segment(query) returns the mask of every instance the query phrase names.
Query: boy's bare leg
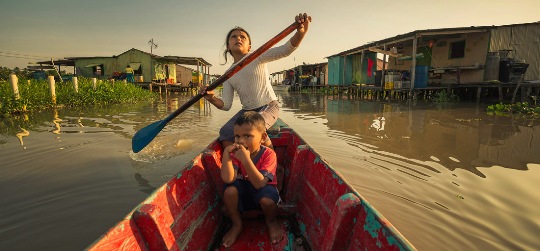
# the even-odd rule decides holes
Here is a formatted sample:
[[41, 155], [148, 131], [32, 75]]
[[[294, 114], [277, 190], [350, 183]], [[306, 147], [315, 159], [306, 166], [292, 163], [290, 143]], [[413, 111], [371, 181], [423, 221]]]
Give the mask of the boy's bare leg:
[[222, 245], [225, 247], [230, 247], [236, 240], [238, 236], [242, 230], [242, 221], [240, 213], [238, 209], [238, 192], [237, 188], [233, 186], [230, 186], [225, 189], [223, 199], [226, 207], [229, 213], [229, 218], [230, 216], [232, 222], [232, 226], [229, 230], [224, 236], [222, 240]]
[[276, 217], [277, 213], [277, 205], [273, 200], [269, 198], [263, 197], [260, 201], [261, 208], [265, 216], [265, 220], [269, 231], [270, 242], [274, 244], [277, 243], [283, 239], [283, 233], [281, 228], [278, 222]]

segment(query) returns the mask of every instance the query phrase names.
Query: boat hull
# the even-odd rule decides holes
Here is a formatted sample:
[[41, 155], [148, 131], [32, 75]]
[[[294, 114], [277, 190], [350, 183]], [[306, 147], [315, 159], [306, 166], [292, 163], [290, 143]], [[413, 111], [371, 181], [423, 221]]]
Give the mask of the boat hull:
[[[278, 161], [284, 168], [283, 186], [280, 192], [283, 202], [279, 207], [279, 222], [284, 232], [284, 238], [277, 244], [270, 243], [264, 219], [260, 212], [246, 212], [243, 216], [244, 228], [234, 245], [226, 250], [414, 250], [413, 246], [380, 214], [348, 184], [342, 176], [336, 171], [295, 132], [280, 120], [268, 131], [278, 157]], [[90, 246], [87, 250], [225, 250], [220, 244], [221, 238], [229, 226], [229, 219], [223, 215], [221, 195], [223, 191], [223, 183], [220, 177], [221, 158], [222, 148], [218, 141], [214, 141], [179, 172], [158, 189], [117, 224]]]

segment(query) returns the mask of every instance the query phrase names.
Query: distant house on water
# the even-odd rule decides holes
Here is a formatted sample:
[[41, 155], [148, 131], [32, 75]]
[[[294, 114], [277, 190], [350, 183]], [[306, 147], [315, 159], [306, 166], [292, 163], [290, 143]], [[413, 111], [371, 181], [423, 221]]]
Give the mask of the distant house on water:
[[[380, 86], [390, 81], [400, 83], [400, 88], [423, 88], [433, 85], [476, 84], [496, 81], [504, 83], [515, 82], [523, 75], [523, 80], [532, 81], [540, 80], [540, 22], [497, 26], [488, 26], [451, 28], [419, 30], [372, 42], [332, 55], [328, 57], [328, 85], [348, 85], [359, 84]], [[386, 71], [374, 66], [376, 61], [382, 55]]]
[[[179, 83], [186, 86], [191, 81], [195, 80], [194, 84], [207, 83], [210, 73], [209, 69], [212, 65], [202, 58], [196, 57], [164, 56], [159, 56], [133, 48], [118, 55], [114, 55], [110, 57], [102, 57], [98, 56], [92, 57], [68, 57], [64, 59], [56, 61], [46, 61], [36, 63], [42, 65], [73, 66], [75, 75], [86, 77], [94, 77], [100, 79], [108, 79], [117, 77], [123, 74], [126, 67], [129, 65], [133, 68], [136, 82], [146, 82]], [[196, 66], [195, 71], [181, 65], [185, 65]], [[201, 77], [193, 78], [197, 75]]]

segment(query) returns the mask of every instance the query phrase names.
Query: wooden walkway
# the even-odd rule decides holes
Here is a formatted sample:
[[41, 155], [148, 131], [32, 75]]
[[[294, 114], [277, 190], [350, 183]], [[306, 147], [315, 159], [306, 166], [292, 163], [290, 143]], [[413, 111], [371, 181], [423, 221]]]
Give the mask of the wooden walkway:
[[[433, 85], [425, 88], [416, 88], [412, 90], [408, 88], [394, 89], [385, 89], [382, 87], [370, 85], [328, 85], [324, 86], [320, 85], [310, 86], [294, 86], [290, 88], [290, 92], [300, 91], [305, 92], [323, 92], [333, 95], [345, 95], [363, 100], [396, 100], [419, 99], [429, 100], [439, 92], [444, 91], [459, 96], [461, 100], [472, 100], [481, 101], [485, 99], [503, 101], [516, 101], [526, 102], [530, 101], [531, 96], [539, 96], [540, 92], [540, 81], [526, 81], [521, 83], [495, 83], [487, 82]], [[158, 93], [177, 92], [188, 93], [197, 91], [199, 87], [190, 87], [173, 84], [150, 82], [139, 82], [134, 84]]]
[[198, 90], [198, 87], [195, 87], [183, 86], [179, 84], [157, 83], [155, 82], [138, 82], [133, 84], [141, 87], [145, 89], [149, 89], [151, 91], [155, 91], [160, 93], [165, 92], [193, 92]]
[[487, 82], [454, 84], [442, 85], [435, 85], [424, 88], [416, 88], [412, 90], [408, 88], [394, 89], [384, 89], [384, 87], [364, 85], [351, 85], [345, 86], [341, 85], [323, 86], [306, 86], [291, 88], [291, 91], [318, 92], [322, 89], [326, 89], [326, 92], [333, 95], [340, 94], [345, 94], [359, 99], [378, 100], [392, 100], [421, 99], [428, 100], [437, 93], [444, 91], [459, 96], [461, 100], [472, 100], [481, 101], [485, 98], [491, 100], [495, 98], [501, 101], [509, 101], [514, 99], [522, 102], [529, 101], [531, 96], [538, 96], [540, 93], [540, 81], [516, 83], [493, 83]]

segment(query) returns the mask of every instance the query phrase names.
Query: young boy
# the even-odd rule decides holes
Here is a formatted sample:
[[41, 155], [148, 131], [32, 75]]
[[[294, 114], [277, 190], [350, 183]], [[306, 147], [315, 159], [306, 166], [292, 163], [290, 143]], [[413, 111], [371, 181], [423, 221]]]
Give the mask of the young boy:
[[277, 210], [277, 205], [280, 199], [276, 184], [276, 177], [277, 159], [276, 154], [271, 148], [264, 146], [264, 142], [267, 138], [267, 136], [264, 118], [258, 113], [254, 111], [247, 111], [234, 122], [234, 144], [227, 146], [224, 150], [222, 160], [221, 178], [226, 185], [223, 197], [224, 203], [232, 221], [232, 227], [225, 235], [222, 242], [223, 246], [230, 247], [235, 241], [242, 230], [242, 225], [241, 212], [256, 209], [263, 211], [268, 229], [271, 243], [276, 243], [284, 237], [276, 218]]

